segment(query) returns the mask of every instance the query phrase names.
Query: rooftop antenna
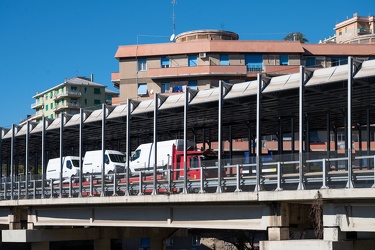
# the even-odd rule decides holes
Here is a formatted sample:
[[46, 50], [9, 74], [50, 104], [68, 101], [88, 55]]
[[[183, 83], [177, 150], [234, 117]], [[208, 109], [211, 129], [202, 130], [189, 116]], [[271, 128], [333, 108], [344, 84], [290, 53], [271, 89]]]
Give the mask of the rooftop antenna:
[[177, 2], [177, 0], [172, 0], [172, 34], [170, 38], [170, 41], [173, 42], [175, 38], [175, 18], [174, 11], [174, 7]]

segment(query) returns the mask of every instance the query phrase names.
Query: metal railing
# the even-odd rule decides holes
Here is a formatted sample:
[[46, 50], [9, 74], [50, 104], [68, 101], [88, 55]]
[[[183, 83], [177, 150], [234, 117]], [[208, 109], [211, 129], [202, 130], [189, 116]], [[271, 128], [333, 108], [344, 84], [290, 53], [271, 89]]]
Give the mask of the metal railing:
[[[4, 200], [21, 199], [68, 198], [91, 196], [122, 196], [164, 194], [172, 195], [182, 193], [216, 193], [219, 187], [224, 192], [254, 192], [256, 184], [260, 182], [260, 190], [267, 191], [298, 190], [302, 178], [304, 189], [347, 188], [350, 181], [354, 184], [348, 187], [361, 188], [375, 188], [375, 174], [374, 169], [375, 155], [353, 156], [353, 162], [349, 165], [347, 156], [337, 157], [318, 157], [304, 154], [303, 166], [299, 166], [300, 162], [295, 155], [277, 155], [273, 157], [264, 157], [265, 161], [260, 156], [260, 174], [256, 175], [257, 163], [246, 158], [223, 159], [223, 166], [217, 166], [217, 160], [207, 161], [198, 168], [192, 168], [188, 170], [186, 184], [183, 176], [183, 169], [158, 169], [155, 181], [153, 173], [140, 171], [129, 177], [128, 184], [125, 173], [117, 173], [103, 176], [99, 175], [91, 175], [73, 176], [62, 180], [56, 179], [42, 179], [42, 175], [20, 175], [12, 177], [3, 177], [0, 182], [0, 198]], [[221, 179], [217, 179], [219, 171], [223, 172]]]

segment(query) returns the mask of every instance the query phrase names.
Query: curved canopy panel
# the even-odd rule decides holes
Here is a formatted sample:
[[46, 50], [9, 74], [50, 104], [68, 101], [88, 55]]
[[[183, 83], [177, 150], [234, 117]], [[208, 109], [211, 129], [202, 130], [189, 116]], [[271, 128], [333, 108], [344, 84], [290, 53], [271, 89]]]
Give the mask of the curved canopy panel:
[[165, 102], [161, 105], [159, 109], [162, 110], [179, 107], [183, 107], [184, 105], [184, 94], [178, 94], [169, 96], [168, 97]]
[[375, 71], [375, 60], [368, 60], [370, 61], [365, 61], [363, 62], [361, 67], [359, 71], [354, 77], [354, 79], [356, 79], [366, 77], [373, 76]]
[[113, 119], [126, 116], [127, 114], [127, 104], [122, 104], [124, 105], [119, 105], [115, 107], [113, 111], [108, 115], [107, 119]]

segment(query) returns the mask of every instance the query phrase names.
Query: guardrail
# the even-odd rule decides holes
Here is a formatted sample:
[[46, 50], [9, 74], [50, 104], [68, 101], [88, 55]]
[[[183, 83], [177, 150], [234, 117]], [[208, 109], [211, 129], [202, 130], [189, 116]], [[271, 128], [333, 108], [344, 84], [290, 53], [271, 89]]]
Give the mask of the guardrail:
[[[258, 182], [261, 186], [260, 190], [269, 191], [296, 190], [300, 182], [300, 176], [299, 161], [294, 160], [288, 161], [279, 161], [262, 162], [259, 175], [256, 174], [257, 163], [228, 164], [219, 168], [214, 164], [189, 169], [188, 171], [199, 171], [199, 175], [192, 178], [187, 178], [185, 183], [184, 176], [174, 177], [184, 169], [173, 169], [158, 170], [155, 181], [153, 173], [138, 172], [134, 175], [129, 176], [129, 183], [125, 173], [119, 173], [108, 175], [91, 175], [73, 176], [68, 179], [61, 180], [57, 179], [46, 180], [40, 175], [34, 175], [20, 176], [16, 178], [3, 178], [0, 183], [0, 199], [6, 200], [21, 199], [70, 198], [88, 196], [148, 195], [159, 194], [197, 193], [216, 193], [219, 186], [223, 192], [240, 192], [244, 191], [253, 192]], [[374, 155], [354, 157], [354, 161], [350, 168], [337, 167], [346, 165], [338, 162], [347, 163], [348, 157], [324, 158], [305, 160], [303, 167], [303, 183], [306, 189], [341, 188], [347, 187], [347, 182], [352, 181], [355, 188], [375, 187]], [[368, 160], [366, 166], [357, 163], [364, 160]], [[218, 170], [224, 172], [220, 180], [218, 176]], [[352, 171], [352, 175], [348, 175], [349, 171]], [[347, 179], [352, 176], [351, 180]]]

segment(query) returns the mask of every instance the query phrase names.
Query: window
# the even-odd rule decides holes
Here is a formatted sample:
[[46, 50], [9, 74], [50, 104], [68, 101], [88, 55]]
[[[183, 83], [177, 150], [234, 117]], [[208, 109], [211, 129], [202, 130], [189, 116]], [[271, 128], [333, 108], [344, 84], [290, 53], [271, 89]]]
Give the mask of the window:
[[189, 81], [188, 83], [188, 87], [192, 89], [197, 90], [198, 89], [197, 86], [197, 81], [193, 80], [195, 81]]
[[101, 101], [97, 99], [94, 100], [94, 105], [96, 106], [101, 104]]
[[51, 110], [52, 108], [53, 110], [53, 106], [54, 106], [52, 102], [50, 105]]
[[252, 72], [261, 72], [263, 69], [263, 61], [262, 54], [246, 54], [245, 57], [245, 63], [247, 67], [247, 71]]
[[138, 95], [146, 95], [147, 93], [147, 83], [142, 83], [138, 84]]
[[221, 54], [220, 57], [220, 65], [224, 65], [225, 67], [225, 65], [229, 65], [229, 55], [227, 54]]
[[147, 69], [147, 63], [145, 58], [140, 58], [142, 59], [138, 59], [138, 71], [146, 71]]
[[84, 100], [85, 105], [87, 105], [87, 99]]
[[314, 57], [307, 57], [306, 60], [306, 67], [312, 67], [316, 65], [316, 58]]
[[288, 65], [289, 64], [288, 61], [288, 55], [280, 55], [280, 65]]
[[100, 88], [94, 88], [94, 94], [101, 94], [101, 92]]
[[170, 64], [170, 62], [169, 58], [165, 57], [164, 57], [162, 58], [161, 59], [161, 67], [164, 68], [169, 68]]
[[188, 56], [188, 65], [189, 67], [193, 66], [197, 66], [197, 56], [195, 55], [192, 55]]
[[54, 91], [50, 92], [50, 98], [54, 97], [53, 96], [53, 92]]
[[46, 105], [45, 104], [46, 111], [48, 111], [48, 107], [50, 106]]
[[168, 82], [164, 82], [163, 84], [162, 82], [161, 89], [161, 93], [169, 93], [170, 91], [170, 83]]
[[77, 87], [75, 86], [71, 86], [71, 90], [73, 91], [77, 91]]
[[87, 92], [87, 88], [85, 86], [84, 91], [85, 95]]
[[52, 119], [54, 118], [52, 113], [50, 116], [51, 120]]

